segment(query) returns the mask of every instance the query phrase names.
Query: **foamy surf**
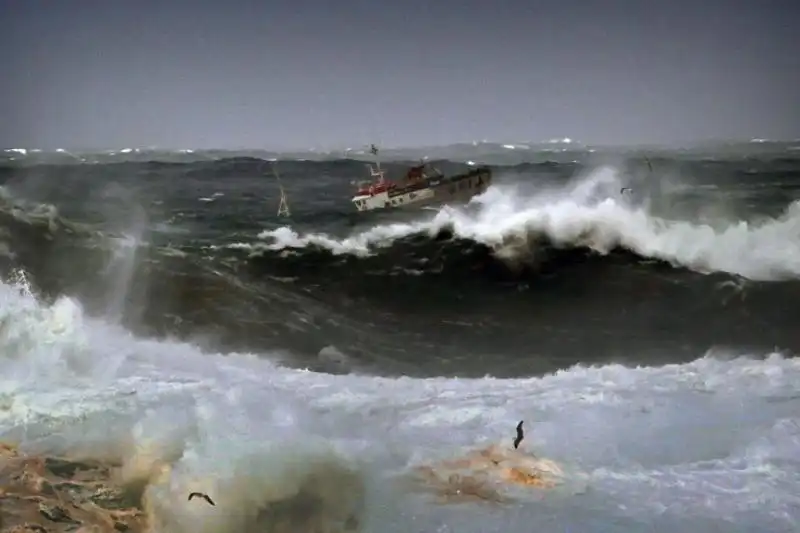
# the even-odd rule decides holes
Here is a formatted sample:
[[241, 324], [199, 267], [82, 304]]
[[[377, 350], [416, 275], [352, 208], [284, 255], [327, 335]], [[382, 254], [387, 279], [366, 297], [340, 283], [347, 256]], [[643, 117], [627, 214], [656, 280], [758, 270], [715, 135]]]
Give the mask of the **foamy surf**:
[[[54, 449], [123, 458], [126, 480], [144, 483], [145, 504], [155, 531], [242, 532], [276, 525], [258, 520], [287, 520], [294, 515], [259, 514], [265, 503], [312, 489], [320, 507], [316, 525], [335, 531], [354, 526], [370, 532], [641, 531], [797, 531], [800, 500], [799, 362], [772, 354], [763, 359], [703, 357], [689, 364], [633, 369], [615, 365], [592, 368], [576, 367], [538, 379], [388, 379], [359, 375], [335, 376], [281, 368], [267, 359], [245, 354], [203, 354], [188, 344], [137, 339], [119, 327], [86, 317], [77, 303], [65, 297], [48, 306], [36, 300], [22, 282], [0, 285], [2, 358], [0, 362], [0, 430], [5, 439], [20, 440], [29, 450]], [[523, 447], [560, 465], [571, 481], [566, 490], [533, 492], [499, 508], [474, 503], [442, 507], [394, 482], [397, 476], [420, 464], [456, 457], [474, 448], [495, 444], [509, 445], [517, 420], [525, 418], [528, 435]], [[187, 493], [199, 489], [216, 498], [215, 508], [186, 501]]]
[[523, 196], [513, 187], [492, 187], [465, 209], [447, 207], [414, 223], [380, 224], [342, 239], [318, 232], [301, 234], [289, 227], [263, 232], [258, 236], [268, 243], [251, 245], [275, 250], [313, 246], [325, 248], [336, 254], [369, 254], [373, 249], [390, 246], [395, 240], [415, 234], [435, 234], [450, 228], [456, 236], [485, 244], [496, 250], [497, 256], [512, 261], [524, 261], [535, 256], [537, 238], [544, 237], [559, 246], [585, 246], [603, 254], [616, 247], [623, 247], [645, 257], [662, 260], [701, 272], [725, 272], [760, 281], [800, 278], [800, 201], [793, 202], [780, 217], [758, 222], [720, 219], [713, 224], [654, 215], [648, 200], [635, 203], [618, 191], [626, 185], [613, 168], [602, 168], [560, 189], [549, 189], [533, 196]]

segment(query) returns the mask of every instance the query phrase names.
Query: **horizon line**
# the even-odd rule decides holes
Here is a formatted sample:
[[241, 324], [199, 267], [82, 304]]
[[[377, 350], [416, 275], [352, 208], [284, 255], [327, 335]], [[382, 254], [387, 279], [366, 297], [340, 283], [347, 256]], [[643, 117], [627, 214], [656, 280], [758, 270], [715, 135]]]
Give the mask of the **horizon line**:
[[[548, 140], [483, 140], [457, 141], [445, 144], [378, 146], [383, 151], [426, 150], [465, 146], [495, 145], [499, 147], [515, 147], [505, 149], [512, 150], [517, 149], [522, 150], [545, 147], [549, 145], [562, 147], [571, 146], [577, 151], [589, 149], [638, 149], [667, 150], [714, 145], [747, 144], [784, 144], [800, 142], [800, 138], [788, 139], [773, 139], [760, 137], [740, 138], [725, 138], [690, 140], [668, 143], [587, 143], [567, 137]], [[43, 153], [73, 152], [84, 153], [161, 151], [178, 152], [207, 152], [211, 151], [232, 152], [250, 151], [284, 153], [302, 152], [311, 153], [341, 153], [368, 151], [370, 143], [354, 143], [350, 145], [331, 147], [326, 146], [306, 147], [262, 147], [254, 146], [197, 148], [148, 145], [143, 146], [95, 147], [38, 147], [12, 146], [0, 148], [4, 152], [21, 151]]]

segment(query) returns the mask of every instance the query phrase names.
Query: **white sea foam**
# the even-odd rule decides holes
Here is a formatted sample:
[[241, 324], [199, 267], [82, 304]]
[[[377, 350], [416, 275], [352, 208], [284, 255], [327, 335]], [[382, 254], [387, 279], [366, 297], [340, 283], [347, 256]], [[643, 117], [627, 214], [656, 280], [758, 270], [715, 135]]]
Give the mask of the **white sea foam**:
[[793, 202], [780, 217], [759, 222], [718, 220], [715, 224], [654, 216], [649, 200], [633, 204], [620, 190], [625, 184], [613, 168], [604, 167], [557, 190], [551, 188], [533, 196], [523, 196], [513, 187], [491, 187], [487, 192], [473, 199], [471, 210], [444, 207], [434, 215], [411, 223], [380, 224], [342, 238], [320, 233], [300, 233], [289, 227], [263, 232], [259, 235], [267, 243], [254, 246], [274, 249], [299, 248], [311, 245], [327, 248], [336, 254], [368, 254], [372, 248], [391, 245], [394, 240], [416, 233], [436, 234], [443, 228], [452, 228], [457, 236], [471, 239], [493, 247], [499, 256], [514, 261], [535, 256], [536, 237], [543, 235], [559, 245], [584, 245], [602, 253], [620, 245], [645, 257], [664, 260], [702, 272], [720, 271], [758, 280], [774, 280], [800, 277], [800, 201]]
[[[0, 431], [6, 438], [17, 437], [32, 447], [82, 448], [96, 454], [124, 449], [127, 476], [149, 478], [148, 507], [165, 532], [246, 531], [243, 521], [261, 501], [289, 496], [310, 477], [326, 506], [325, 523], [347, 520], [343, 513], [361, 513], [364, 531], [380, 533], [404, 532], [612, 531], [704, 531], [789, 533], [800, 528], [800, 392], [800, 362], [774, 354], [762, 359], [701, 357], [692, 363], [651, 368], [576, 367], [537, 379], [391, 379], [357, 375], [335, 376], [280, 368], [266, 356], [202, 354], [191, 345], [138, 339], [117, 326], [85, 317], [78, 303], [65, 297], [48, 306], [37, 301], [21, 282], [0, 286]], [[475, 504], [439, 507], [387, 480], [410, 464], [454, 455], [472, 447], [509, 440], [518, 419], [526, 419], [528, 448], [563, 465], [571, 481], [570, 490], [542, 492], [501, 509]], [[214, 495], [217, 507], [188, 505], [184, 494], [200, 488]]]

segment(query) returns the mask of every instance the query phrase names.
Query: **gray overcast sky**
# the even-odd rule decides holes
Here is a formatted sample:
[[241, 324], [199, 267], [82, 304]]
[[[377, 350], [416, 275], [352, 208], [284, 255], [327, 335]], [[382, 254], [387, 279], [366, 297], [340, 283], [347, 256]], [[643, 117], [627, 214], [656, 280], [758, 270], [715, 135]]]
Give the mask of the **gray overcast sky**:
[[714, 138], [800, 138], [800, 1], [796, 0], [626, 0], [338, 0], [219, 0], [0, 0], [0, 45], [4, 59], [0, 91], [0, 146], [55, 148], [169, 147], [174, 148], [271, 148], [343, 146], [375, 142], [391, 145], [439, 144], [477, 139], [516, 140], [569, 136], [590, 143], [666, 143]]

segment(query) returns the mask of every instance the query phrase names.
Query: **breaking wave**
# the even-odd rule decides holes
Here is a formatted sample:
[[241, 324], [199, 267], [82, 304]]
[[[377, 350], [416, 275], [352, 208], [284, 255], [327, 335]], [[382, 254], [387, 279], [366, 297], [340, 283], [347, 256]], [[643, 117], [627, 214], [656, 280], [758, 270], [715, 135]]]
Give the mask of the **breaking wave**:
[[[250, 191], [234, 203], [235, 183], [222, 192], [218, 172], [256, 172], [261, 162], [242, 159], [184, 165], [119, 163], [125, 169], [152, 172], [158, 201], [173, 193], [167, 215], [199, 219], [187, 234], [215, 224], [220, 237], [173, 247], [154, 243], [146, 220], [135, 218], [119, 235], [65, 218], [53, 207], [0, 197], [1, 271], [19, 273], [0, 282], [0, 438], [30, 452], [104, 459], [118, 464], [120, 481], [136, 493], [153, 529], [166, 532], [451, 532], [564, 531], [645, 532], [706, 531], [786, 533], [797, 530], [800, 498], [799, 360], [776, 350], [746, 350], [747, 340], [789, 347], [795, 340], [796, 283], [757, 283], [729, 307], [714, 287], [703, 293], [688, 281], [675, 292], [638, 289], [680, 285], [677, 272], [706, 280], [722, 274], [764, 281], [800, 278], [800, 203], [795, 200], [781, 213], [756, 219], [728, 213], [725, 205], [701, 216], [683, 211], [667, 194], [606, 167], [564, 184], [500, 183], [467, 206], [371, 222], [348, 233], [298, 225], [262, 230], [263, 199]], [[521, 418], [528, 428], [523, 452], [551, 462], [564, 479], [553, 490], [495, 484], [504, 500], [454, 506], [402, 481], [419, 466], [461, 460], [473, 450], [506, 449]], [[573, 265], [591, 266], [569, 275], [601, 287], [595, 292], [549, 282], [553, 292], [520, 290], [450, 291], [438, 302], [432, 294], [441, 279], [412, 294], [411, 313], [395, 303], [405, 295], [386, 284], [387, 275], [417, 280], [429, 275], [476, 280], [476, 270], [517, 279]], [[168, 326], [174, 322], [260, 340], [247, 349], [211, 346]], [[505, 375], [530, 377], [452, 377], [475, 358], [480, 373], [503, 358], [517, 365]], [[145, 294], [148, 322], [164, 334], [159, 340], [122, 320]], [[341, 289], [337, 275], [379, 278], [370, 300]], [[305, 350], [343, 370], [319, 372], [285, 362]], [[74, 165], [87, 190], [118, 168]], [[602, 287], [611, 274], [590, 268], [602, 263], [626, 266], [617, 286]], [[188, 491], [209, 492], [217, 506], [186, 502]], [[723, 337], [740, 349], [705, 351]], [[196, 181], [172, 179], [172, 172], [203, 174]], [[613, 356], [589, 365], [604, 343]], [[656, 349], [668, 350], [670, 364], [656, 364]], [[350, 168], [355, 162], [316, 163], [314, 172], [330, 164]], [[623, 351], [635, 365], [613, 364]], [[393, 362], [401, 369], [380, 375]], [[669, 276], [650, 275], [661, 266]], [[548, 361], [559, 349], [568, 355]], [[629, 276], [639, 266], [645, 276]]]
[[[202, 354], [189, 344], [138, 339], [114, 324], [86, 317], [77, 301], [64, 297], [47, 306], [36, 299], [22, 279], [0, 285], [0, 399], [0, 437], [33, 452], [55, 452], [120, 461], [122, 481], [138, 488], [152, 527], [167, 532], [330, 531], [398, 532], [417, 531], [601, 530], [609, 532], [703, 530], [790, 532], [797, 529], [800, 429], [797, 425], [799, 362], [774, 353], [759, 359], [706, 356], [687, 364], [645, 368], [575, 366], [548, 376], [523, 379], [427, 379], [336, 376], [279, 368], [266, 357], [258, 359], [246, 354]], [[506, 443], [519, 418], [527, 419], [529, 449], [562, 465], [569, 482], [546, 498], [540, 489], [516, 494], [519, 500], [499, 513], [483, 505], [437, 506], [431, 500], [392, 481], [417, 464], [457, 455], [477, 446]], [[216, 507], [192, 505], [184, 496], [197, 489], [215, 497]]]
[[[569, 186], [528, 196], [522, 195], [513, 187], [493, 187], [465, 208], [444, 208], [426, 219], [413, 222], [382, 223], [344, 237], [315, 232], [301, 232], [288, 226], [262, 232], [259, 236], [264, 242], [232, 244], [230, 248], [242, 248], [267, 254], [279, 252], [288, 260], [292, 253], [300, 258], [291, 260], [294, 268], [303, 256], [310, 261], [328, 260], [332, 265], [341, 256], [382, 259], [388, 270], [412, 272], [441, 271], [443, 262], [456, 256], [470, 254], [479, 262], [497, 260], [513, 270], [536, 266], [561, 257], [557, 252], [582, 249], [595, 256], [622, 251], [635, 258], [656, 260], [703, 273], [721, 272], [761, 281], [800, 278], [800, 201], [795, 201], [778, 217], [755, 220], [684, 220], [654, 215], [652, 199], [619, 193], [625, 184], [613, 169], [605, 168]], [[352, 260], [346, 260], [348, 267], [354, 266]]]

